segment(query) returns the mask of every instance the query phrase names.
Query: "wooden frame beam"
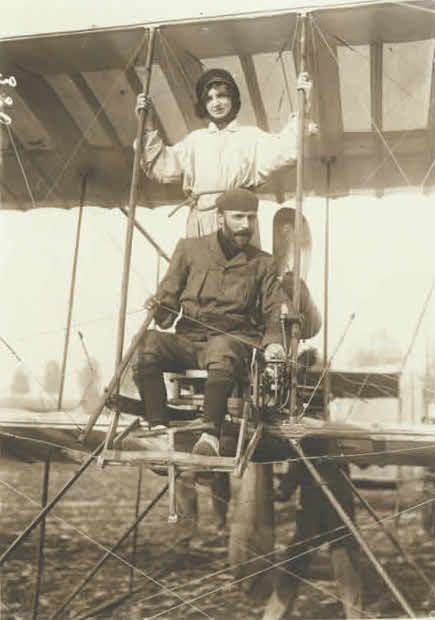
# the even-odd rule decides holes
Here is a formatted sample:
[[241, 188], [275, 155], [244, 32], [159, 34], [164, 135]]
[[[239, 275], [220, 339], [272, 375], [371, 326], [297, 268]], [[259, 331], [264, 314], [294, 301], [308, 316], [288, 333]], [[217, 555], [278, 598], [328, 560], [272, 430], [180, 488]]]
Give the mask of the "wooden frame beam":
[[263, 130], [268, 131], [270, 130], [265, 108], [261, 94], [260, 88], [256, 71], [252, 56], [248, 55], [239, 55], [239, 59], [245, 76], [248, 89], [255, 113], [257, 126]]
[[[196, 129], [202, 126], [201, 120], [196, 116], [194, 106], [196, 101], [195, 92], [195, 85], [202, 73], [201, 66], [188, 52], [187, 50], [179, 49], [173, 42], [169, 42], [164, 34], [160, 31], [158, 42], [158, 61], [189, 131]], [[168, 54], [172, 54], [177, 62], [172, 62]]]
[[[343, 139], [344, 135], [343, 120], [340, 96], [340, 82], [336, 43], [329, 39], [328, 46], [319, 53], [314, 53], [312, 58], [313, 100], [313, 107], [319, 126], [318, 159], [325, 162], [330, 161], [335, 161], [330, 180], [330, 186], [331, 196], [335, 193], [334, 177], [338, 174], [340, 178], [339, 185], [347, 191], [347, 176], [345, 163], [342, 157], [343, 151]], [[319, 174], [314, 175], [314, 182], [320, 195], [325, 194], [326, 188], [326, 174], [319, 170]], [[318, 45], [325, 48], [325, 43], [317, 38]]]
[[[53, 149], [59, 153], [64, 160], [67, 153], [79, 148], [89, 153], [89, 147], [80, 129], [52, 87], [43, 76], [19, 69], [13, 70], [17, 80], [17, 91], [29, 105], [35, 115], [44, 127], [53, 142]], [[80, 142], [84, 143], [79, 147]]]
[[425, 193], [429, 189], [426, 183], [429, 178], [435, 178], [435, 63], [435, 53], [434, 53], [432, 65], [432, 69], [429, 104], [428, 117], [427, 137], [426, 138], [428, 146], [428, 168], [422, 180], [422, 188]]
[[377, 169], [377, 173], [375, 179], [376, 191], [376, 196], [381, 197], [384, 193], [384, 189], [381, 181], [383, 148], [379, 133], [382, 129], [383, 109], [382, 77], [383, 67], [383, 43], [378, 41], [370, 44], [370, 80], [371, 120], [372, 130], [374, 134], [375, 153], [373, 159], [374, 165]]
[[123, 145], [113, 125], [103, 107], [81, 73], [75, 73], [68, 76], [73, 82], [91, 109], [100, 126], [101, 126], [106, 136], [122, 156], [123, 161], [128, 169], [130, 166]]

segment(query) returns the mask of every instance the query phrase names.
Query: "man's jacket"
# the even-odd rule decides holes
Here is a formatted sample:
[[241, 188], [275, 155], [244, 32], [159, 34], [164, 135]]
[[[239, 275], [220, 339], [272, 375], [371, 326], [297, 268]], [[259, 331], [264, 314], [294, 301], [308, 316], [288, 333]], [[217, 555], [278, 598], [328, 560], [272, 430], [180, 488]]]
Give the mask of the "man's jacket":
[[289, 298], [281, 287], [273, 257], [266, 253], [249, 245], [233, 258], [227, 260], [218, 241], [217, 234], [215, 233], [197, 239], [183, 239], [178, 242], [167, 272], [159, 287], [156, 296], [160, 304], [155, 315], [156, 323], [163, 328], [170, 328], [181, 308], [183, 314], [176, 327], [177, 332], [187, 334], [193, 338], [202, 340], [213, 334], [213, 328], [226, 333], [234, 333], [258, 340], [262, 339], [263, 345], [281, 341], [280, 320], [281, 304], [286, 302], [291, 319], [298, 317]]

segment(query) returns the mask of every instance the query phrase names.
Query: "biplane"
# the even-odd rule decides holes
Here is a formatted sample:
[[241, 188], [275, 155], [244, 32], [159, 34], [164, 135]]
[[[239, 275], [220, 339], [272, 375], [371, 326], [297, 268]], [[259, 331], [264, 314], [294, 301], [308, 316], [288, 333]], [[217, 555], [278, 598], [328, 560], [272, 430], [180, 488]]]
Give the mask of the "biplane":
[[[159, 262], [170, 260], [159, 244], [135, 218], [136, 208], [183, 204], [186, 198], [177, 185], [156, 184], [141, 177], [137, 152], [132, 147], [134, 138], [142, 139], [143, 115], [137, 125], [132, 112], [136, 95], [143, 91], [153, 97], [160, 133], [169, 145], [199, 125], [193, 109], [195, 82], [206, 68], [217, 66], [231, 70], [241, 85], [243, 106], [239, 120], [276, 132], [287, 112], [298, 109], [304, 119], [304, 94], [296, 90], [296, 75], [307, 70], [314, 83], [312, 115], [320, 132], [307, 143], [300, 137], [297, 167], [282, 170], [256, 189], [260, 196], [282, 202], [295, 197], [296, 207], [284, 241], [277, 241], [276, 251], [284, 268], [294, 268], [296, 304], [300, 294], [301, 258], [309, 255], [311, 239], [303, 215], [303, 195], [308, 194], [331, 199], [356, 193], [382, 193], [403, 188], [429, 193], [435, 184], [433, 107], [434, 8], [428, 0], [395, 3], [369, 2], [310, 10], [309, 6], [276, 11], [174, 21], [146, 22], [126, 26], [0, 39], [1, 85], [1, 208], [26, 211], [40, 207], [78, 209], [78, 227], [62, 366], [62, 383], [68, 367], [68, 352], [82, 209], [95, 206], [121, 210], [128, 219], [114, 374], [91, 415], [62, 411], [62, 384], [56, 412], [0, 411], [1, 456], [28, 462], [76, 462], [81, 467], [0, 557], [3, 564], [91, 464], [143, 465], [167, 473], [170, 502], [169, 522], [177, 520], [175, 486], [178, 475], [185, 470], [227, 471], [242, 476], [250, 461], [270, 463], [301, 457], [317, 481], [322, 481], [303, 451], [304, 440], [315, 436], [331, 446], [327, 457], [351, 463], [432, 466], [435, 432], [429, 425], [395, 426], [337, 424], [327, 420], [329, 401], [343, 396], [367, 399], [399, 395], [400, 373], [334, 373], [327, 351], [321, 368], [297, 374], [299, 333], [293, 329], [283, 355], [255, 362], [248, 384], [229, 402], [229, 424], [238, 441], [234, 457], [203, 457], [189, 453], [196, 435], [207, 426], [201, 418], [204, 373], [187, 372], [170, 378], [174, 386], [167, 452], [147, 450], [147, 432], [142, 429], [140, 402], [122, 395], [122, 381], [139, 341], [153, 320], [151, 314], [126, 350], [124, 340], [133, 233], [137, 232], [155, 249]], [[342, 517], [408, 616], [414, 617], [412, 608], [390, 579], [347, 514]], [[357, 81], [363, 90], [361, 107], [352, 107], [349, 93]], [[338, 511], [342, 510], [333, 495], [330, 500]], [[66, 604], [51, 617], [61, 617]]]

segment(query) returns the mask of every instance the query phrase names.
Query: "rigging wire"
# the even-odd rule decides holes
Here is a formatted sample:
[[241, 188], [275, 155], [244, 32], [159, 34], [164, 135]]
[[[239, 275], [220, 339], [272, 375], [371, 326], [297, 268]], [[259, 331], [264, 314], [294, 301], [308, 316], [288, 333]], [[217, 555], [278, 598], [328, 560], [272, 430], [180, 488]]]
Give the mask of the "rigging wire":
[[45, 195], [43, 200], [45, 201], [53, 192], [62, 178], [70, 164], [78, 152], [81, 147], [85, 142], [89, 133], [96, 123], [101, 113], [105, 110], [106, 104], [112, 97], [114, 92], [119, 86], [124, 76], [124, 74], [130, 67], [137, 57], [146, 42], [147, 42], [148, 36], [146, 32], [140, 42], [132, 51], [124, 68], [124, 70], [119, 77], [114, 80], [107, 94], [103, 99], [99, 106], [99, 110], [94, 115], [67, 159], [54, 180], [51, 186]]
[[[35, 380], [40, 387], [42, 392], [42, 396], [48, 398], [53, 404], [55, 409], [57, 406], [54, 399], [51, 395], [47, 393], [42, 383], [38, 377], [34, 375], [28, 366], [24, 362], [22, 359], [7, 341], [0, 335], [0, 340], [6, 348], [20, 364], [27, 372], [31, 378]], [[63, 410], [68, 416], [79, 431], [81, 430], [81, 428], [74, 419], [70, 412], [67, 410]]]
[[[228, 589], [228, 585], [232, 586], [275, 568], [282, 570], [307, 583], [318, 590], [323, 591], [321, 587], [285, 569], [283, 565], [303, 556], [314, 552], [324, 546], [325, 542], [323, 542], [317, 546], [303, 551], [295, 555], [288, 556], [284, 561], [274, 562], [270, 561], [271, 566], [244, 577], [223, 587]], [[106, 548], [90, 536], [64, 519], [55, 515], [51, 514], [55, 520], [62, 522], [81, 535], [112, 555], [130, 568], [137, 571], [150, 580], [150, 577], [115, 553]], [[286, 551], [292, 548], [307, 544], [337, 531], [343, 530], [346, 526], [342, 525], [312, 536], [312, 537], [298, 541], [294, 541], [286, 547]], [[166, 591], [168, 595], [182, 588], [200, 582], [227, 571], [225, 568], [210, 574], [173, 588], [169, 588], [162, 585], [154, 580], [157, 585]], [[233, 568], [237, 568], [262, 559], [266, 559], [277, 552], [273, 551], [262, 555], [256, 555], [248, 560], [234, 565]], [[11, 485], [0, 479], [0, 483], [16, 494], [23, 497], [33, 503], [39, 505], [39, 502], [35, 500], [23, 492], [19, 491]], [[435, 501], [435, 496], [420, 503], [402, 510], [399, 514], [401, 514], [424, 506]], [[342, 540], [353, 535], [348, 532], [328, 541], [328, 544]], [[360, 526], [362, 530], [369, 530], [376, 527], [376, 523], [368, 521], [367, 525]], [[190, 604], [198, 599], [194, 599], [186, 602], [184, 602], [164, 612], [167, 613], [185, 604]], [[144, 602], [162, 594], [157, 593], [140, 600]], [[395, 518], [398, 515], [394, 514], [381, 519], [382, 522]], [[218, 588], [217, 590], [203, 594], [201, 598], [215, 593], [223, 588]], [[328, 592], [333, 597], [340, 601], [341, 599]], [[279, 555], [283, 555], [284, 550], [281, 550]], [[370, 618], [370, 614], [363, 612]], [[244, 546], [246, 550], [250, 550], [248, 547]], [[158, 615], [151, 618], [157, 617], [162, 614], [157, 614]], [[223, 501], [222, 499], [217, 497], [218, 500]], [[235, 543], [240, 545], [236, 539]]]
[[[240, 578], [232, 582], [230, 586], [233, 586], [274, 569], [282, 567], [290, 561], [302, 556], [304, 554], [300, 554], [275, 563], [269, 567], [257, 571], [249, 576]], [[229, 584], [226, 584], [208, 592], [200, 594], [189, 599], [190, 604], [196, 602], [206, 597], [211, 596], [219, 592], [224, 591], [229, 588]], [[147, 618], [147, 620], [153, 620], [166, 614], [176, 610], [183, 606], [183, 603], [175, 605], [172, 607]], [[415, 506], [400, 511], [400, 514], [404, 514], [415, 508], [419, 508], [435, 501], [435, 497], [420, 503]], [[369, 530], [378, 526], [378, 523], [369, 523], [367, 526], [359, 528], [363, 530]], [[388, 521], [397, 517], [397, 514], [392, 514], [380, 520], [383, 522]], [[353, 535], [351, 533], [347, 533], [331, 541], [331, 543]], [[304, 553], [309, 553], [317, 549], [311, 549]], [[319, 545], [319, 548], [323, 545]]]
[[[415, 95], [402, 85], [403, 84], [391, 76], [388, 72], [384, 71], [383, 76], [389, 80], [393, 84], [410, 99], [414, 99]], [[364, 184], [374, 177], [389, 159], [388, 152], [364, 179]], [[335, 34], [333, 37], [357, 55], [362, 58], [368, 63], [371, 62], [369, 58]], [[409, 129], [400, 133], [402, 134], [399, 139], [395, 141], [392, 151], [397, 149], [407, 136], [410, 134], [411, 130]], [[421, 187], [423, 187], [432, 170], [435, 166], [435, 157], [421, 183]], [[429, 106], [429, 111], [434, 107], [435, 101], [432, 101]], [[314, 18], [310, 17], [311, 27], [313, 29]], [[400, 105], [400, 101], [390, 108], [391, 110]], [[336, 61], [337, 65], [339, 65], [331, 49], [329, 51]], [[406, 185], [411, 186], [409, 180]], [[317, 23], [315, 24], [317, 29], [318, 29]], [[373, 119], [371, 118], [373, 124]]]
[[400, 372], [403, 370], [408, 360], [413, 348], [424, 317], [428, 306], [432, 297], [433, 293], [435, 289], [435, 277], [434, 277], [427, 295], [422, 307], [421, 311], [414, 329], [412, 337], [407, 350], [401, 364]]
[[[394, 153], [384, 136], [382, 131], [371, 114], [371, 110], [361, 101], [361, 105], [369, 114], [371, 122], [376, 134], [377, 134], [391, 158], [400, 174], [408, 187], [411, 187], [411, 183], [406, 173], [401, 166]], [[326, 38], [315, 20], [311, 17], [313, 24], [328, 50], [329, 53], [339, 68], [338, 60]], [[352, 86], [351, 90], [353, 90]]]
[[16, 145], [14, 137], [9, 125], [6, 126], [8, 132], [9, 138], [14, 150], [16, 158], [22, 173], [24, 180], [33, 208], [37, 208], [37, 204], [34, 197], [30, 184], [29, 180], [26, 173], [21, 157]]
[[[398, 373], [401, 374], [405, 367], [416, 341], [422, 322], [435, 289], [435, 278], [434, 278], [423, 304], [408, 347], [400, 366]], [[366, 378], [360, 386], [359, 394], [355, 398], [358, 399], [369, 378], [369, 373], [367, 373]], [[346, 417], [344, 418], [343, 422], [346, 422], [350, 416], [354, 408], [356, 400], [354, 400]], [[423, 388], [423, 392], [431, 392], [435, 393], [427, 388]]]
[[[168, 68], [172, 73], [172, 78], [177, 82], [177, 77], [171, 67], [171, 63], [168, 55], [171, 54], [173, 60], [178, 67], [190, 95], [193, 107], [195, 100], [195, 90], [190, 80], [186, 70], [180, 59], [173, 49], [170, 43], [164, 34], [160, 29], [158, 32], [160, 44], [165, 55]], [[184, 50], [184, 54], [194, 57], [188, 50]], [[200, 61], [201, 72], [203, 69], [203, 63]]]
[[[99, 542], [84, 531], [56, 514], [50, 513], [50, 517], [68, 526], [83, 537], [93, 543], [102, 550], [110, 553], [110, 555], [118, 560], [127, 567], [134, 570], [139, 574], [144, 577], [165, 592], [170, 594], [170, 590], [162, 583], [132, 564], [117, 553], [111, 551], [109, 547]], [[34, 504], [40, 506], [40, 503], [29, 496], [25, 493], [13, 487], [5, 481], [0, 480], [0, 484], [2, 484], [10, 490]], [[185, 604], [210, 620], [214, 620], [208, 614], [200, 609], [195, 605], [191, 604], [187, 601], [184, 601], [180, 595], [176, 594], [174, 595], [181, 600], [183, 605]]]
[[[331, 366], [332, 362], [335, 357], [345, 338], [355, 317], [354, 312], [349, 318], [347, 323], [341, 336], [337, 343], [335, 348], [332, 353], [327, 363], [324, 368], [323, 368], [317, 383], [313, 390], [307, 403], [304, 403], [304, 409], [305, 410], [308, 409], [314, 397], [321, 386], [324, 378]], [[304, 414], [304, 412], [298, 418], [302, 418]]]

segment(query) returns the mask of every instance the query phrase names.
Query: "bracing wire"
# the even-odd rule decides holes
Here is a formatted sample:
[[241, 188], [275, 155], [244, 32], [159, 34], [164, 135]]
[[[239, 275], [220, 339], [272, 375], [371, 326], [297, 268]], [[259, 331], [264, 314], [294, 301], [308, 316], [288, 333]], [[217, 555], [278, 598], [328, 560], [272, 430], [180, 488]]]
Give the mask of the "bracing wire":
[[[192, 104], [195, 100], [195, 93], [194, 88], [183, 64], [178, 56], [173, 49], [170, 43], [164, 34], [163, 31], [159, 30], [159, 39], [162, 44], [162, 48], [165, 54], [166, 59], [168, 68], [171, 69], [171, 63], [169, 57], [169, 53], [173, 60], [178, 67], [183, 78], [186, 86], [192, 99]], [[192, 58], [192, 54], [187, 50], [184, 52]], [[173, 79], [177, 79], [174, 73], [173, 75]]]
[[[98, 119], [100, 114], [104, 111], [106, 104], [113, 95], [114, 91], [118, 88], [123, 76], [123, 74], [114, 81], [109, 90], [109, 91], [101, 103], [98, 110], [84, 131], [70, 155], [67, 159], [45, 195], [44, 200], [55, 190], [59, 182], [65, 173], [69, 165], [74, 158], [81, 147], [85, 142], [89, 133], [94, 126]], [[128, 70], [137, 57], [147, 40], [148, 36], [149, 35], [145, 34], [138, 45], [132, 51], [124, 68], [124, 72]]]
[[[24, 362], [22, 358], [18, 354], [12, 346], [0, 335], [0, 341], [26, 371], [29, 375], [40, 387], [42, 391], [43, 396], [50, 401], [55, 405], [55, 399], [51, 395], [47, 393], [41, 381], [30, 369]], [[66, 409], [65, 412], [79, 431], [82, 429], [75, 420], [71, 413]]]
[[[165, 585], [135, 566], [118, 554], [111, 551], [109, 547], [99, 542], [81, 529], [62, 518], [52, 513], [49, 515], [54, 519], [69, 526], [83, 537], [98, 546], [102, 550], [109, 553], [127, 567], [134, 570], [165, 592], [170, 593], [170, 591]], [[39, 506], [39, 502], [35, 500], [23, 492], [16, 489], [1, 479], [0, 483], [8, 488], [18, 495]], [[208, 614], [200, 609], [195, 605], [183, 600], [179, 594], [174, 595], [185, 604], [209, 619], [213, 620]]]
[[6, 127], [7, 129], [10, 141], [13, 147], [14, 152], [22, 174], [33, 208], [37, 208], [37, 204], [34, 197], [28, 177], [21, 157], [15, 142], [14, 136], [8, 124]]
[[[264, 559], [271, 565], [266, 568], [255, 572], [224, 586], [228, 589], [228, 585], [233, 586], [273, 569], [281, 570], [304, 582], [320, 591], [325, 591], [316, 584], [286, 569], [285, 565], [304, 555], [314, 553], [326, 543], [322, 542], [316, 546], [305, 549], [301, 552], [293, 554], [278, 562], [274, 562], [267, 559], [274, 556], [275, 551], [260, 555], [256, 554], [251, 558], [235, 565], [236, 568]], [[171, 594], [182, 588], [211, 578], [226, 571], [226, 568], [192, 580], [186, 584], [179, 585], [174, 588], [169, 588], [161, 584], [154, 579], [113, 552], [110, 552], [112, 556], [118, 559], [124, 564], [152, 581], [167, 593]], [[307, 539], [293, 541], [286, 549], [297, 548], [314, 542], [319, 539], [344, 529], [343, 525], [315, 535]], [[52, 514], [54, 519], [63, 523], [70, 527], [78, 533], [104, 550], [110, 551], [92, 537], [62, 518]], [[17, 490], [6, 482], [1, 480], [0, 482], [12, 491], [35, 504], [40, 504], [24, 493]], [[431, 498], [414, 506], [403, 509], [401, 514], [424, 506], [435, 501], [435, 498]], [[176, 595], [182, 602], [164, 612], [168, 613], [185, 604], [192, 605], [198, 598], [185, 601], [180, 596]], [[353, 535], [347, 532], [327, 541], [328, 543], [339, 541]], [[365, 526], [361, 526], [362, 530], [375, 528], [376, 524], [370, 522]], [[140, 601], [145, 602], [161, 594], [156, 592]], [[219, 588], [198, 597], [202, 598], [218, 592], [223, 588]], [[393, 514], [380, 520], [386, 521], [397, 516]], [[235, 544], [239, 545], [250, 551], [246, 545], [241, 545], [240, 541], [234, 540]], [[329, 592], [327, 593], [338, 601], [342, 600]], [[286, 550], [280, 550], [281, 558]], [[368, 617], [372, 617], [367, 612], [363, 612]], [[162, 614], [156, 614], [153, 618]]]
[[[232, 586], [239, 584], [247, 580], [270, 571], [281, 567], [300, 556], [294, 556], [274, 563], [266, 568], [260, 569], [249, 575], [236, 580], [231, 583]], [[205, 593], [200, 594], [189, 599], [191, 603], [197, 602], [202, 599], [213, 595], [220, 592], [225, 591], [228, 587], [228, 583]], [[147, 618], [147, 620], [155, 620], [155, 619], [178, 609], [184, 605], [182, 604], [177, 604], [172, 607]], [[415, 506], [401, 510], [399, 514], [403, 514], [415, 509], [415, 508], [419, 508], [434, 502], [435, 498], [431, 498], [420, 503]], [[359, 528], [363, 530], [368, 530], [372, 529], [378, 525], [377, 523], [369, 523], [367, 526]], [[393, 515], [389, 515], [380, 521], [385, 522], [397, 517], [397, 513]], [[334, 539], [335, 541], [344, 539], [344, 538], [352, 536], [351, 532]], [[311, 549], [304, 553], [310, 553], [315, 550]]]
[[[374, 129], [392, 160], [396, 167], [399, 173], [402, 177], [408, 187], [410, 187], [411, 183], [406, 173], [403, 169], [394, 153], [392, 149], [385, 138], [381, 129], [376, 122], [372, 115], [370, 110], [368, 110], [370, 117], [371, 122]], [[313, 18], [313, 23], [315, 28], [320, 36], [329, 53], [334, 60], [338, 67], [339, 66], [338, 61], [330, 45], [322, 31], [314, 19]], [[361, 102], [361, 105], [366, 109], [365, 103]]]

